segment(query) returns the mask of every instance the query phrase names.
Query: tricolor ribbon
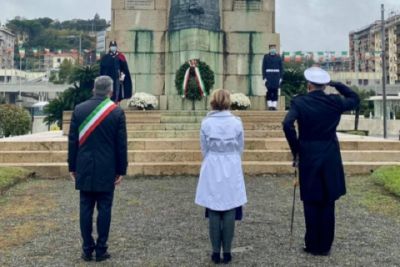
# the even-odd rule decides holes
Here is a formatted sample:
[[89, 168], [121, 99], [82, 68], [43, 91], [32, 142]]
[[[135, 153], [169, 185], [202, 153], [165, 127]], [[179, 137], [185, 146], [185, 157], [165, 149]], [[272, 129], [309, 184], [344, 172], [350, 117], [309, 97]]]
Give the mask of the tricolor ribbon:
[[183, 94], [182, 97], [184, 98], [187, 96], [188, 84], [190, 77], [190, 72], [193, 67], [195, 75], [196, 82], [198, 86], [200, 93], [202, 97], [207, 95], [207, 92], [206, 92], [204, 83], [199, 69], [197, 66], [197, 60], [189, 60], [189, 68], [186, 70], [182, 86], [182, 90]]

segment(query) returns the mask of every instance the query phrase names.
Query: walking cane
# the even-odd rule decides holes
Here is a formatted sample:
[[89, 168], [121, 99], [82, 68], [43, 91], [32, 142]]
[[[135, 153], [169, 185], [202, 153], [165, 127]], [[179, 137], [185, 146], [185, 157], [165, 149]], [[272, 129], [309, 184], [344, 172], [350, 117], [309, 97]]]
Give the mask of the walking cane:
[[297, 166], [295, 166], [294, 176], [295, 178], [294, 188], [293, 195], [292, 210], [291, 217], [290, 234], [290, 235], [292, 239], [293, 231], [294, 216], [295, 208], [296, 192], [297, 185], [297, 181], [298, 177], [297, 172]]

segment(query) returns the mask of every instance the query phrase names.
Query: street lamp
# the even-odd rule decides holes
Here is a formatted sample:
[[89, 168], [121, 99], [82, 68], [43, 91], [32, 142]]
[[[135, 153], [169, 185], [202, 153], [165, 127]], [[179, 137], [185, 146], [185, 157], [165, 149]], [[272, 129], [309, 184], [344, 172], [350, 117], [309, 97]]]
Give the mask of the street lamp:
[[386, 56], [385, 31], [385, 25], [384, 10], [384, 6], [382, 3], [381, 8], [381, 41], [382, 47], [381, 51], [382, 61], [382, 90], [383, 110], [383, 136], [386, 140], [387, 136], [387, 109], [386, 88]]
[[78, 34], [80, 35], [69, 35], [64, 37], [67, 38], [71, 39], [75, 38], [79, 38], [79, 45], [78, 60], [78, 65], [80, 62], [80, 58], [82, 47], [82, 34]]

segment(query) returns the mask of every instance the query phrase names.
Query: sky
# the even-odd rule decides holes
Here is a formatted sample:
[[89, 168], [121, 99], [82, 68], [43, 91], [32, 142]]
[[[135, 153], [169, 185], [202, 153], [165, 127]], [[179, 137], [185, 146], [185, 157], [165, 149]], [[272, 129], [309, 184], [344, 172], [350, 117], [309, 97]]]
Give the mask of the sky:
[[[281, 50], [286, 51], [343, 51], [348, 50], [348, 35], [350, 31], [356, 30], [369, 24], [376, 20], [380, 19], [380, 5], [385, 3], [386, 15], [391, 11], [395, 11], [400, 13], [400, 0], [276, 0], [276, 30], [281, 36]], [[53, 19], [64, 20], [76, 18], [83, 19], [91, 19], [97, 13], [103, 18], [110, 20], [111, 12], [111, 0], [0, 0], [0, 21], [2, 24], [18, 15], [29, 19], [41, 17], [49, 17]]]

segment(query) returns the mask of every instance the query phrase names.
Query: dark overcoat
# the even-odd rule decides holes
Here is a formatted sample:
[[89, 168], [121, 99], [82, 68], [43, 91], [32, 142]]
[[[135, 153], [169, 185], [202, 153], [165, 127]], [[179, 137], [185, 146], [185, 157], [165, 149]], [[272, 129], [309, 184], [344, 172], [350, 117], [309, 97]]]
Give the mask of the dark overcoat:
[[[338, 95], [327, 95], [323, 90], [318, 90], [311, 92], [306, 95], [297, 96], [292, 100], [290, 109], [286, 117], [283, 122], [284, 131], [294, 157], [298, 155], [299, 165], [300, 191], [302, 201], [334, 201], [346, 193], [344, 173], [339, 143], [336, 133], [336, 129], [340, 121], [342, 112], [355, 109], [359, 103], [359, 99], [358, 95], [345, 85], [340, 83], [331, 83], [342, 96]], [[294, 124], [296, 120], [298, 124], [298, 138]]]
[[280, 81], [283, 77], [283, 65], [281, 57], [278, 55], [265, 54], [263, 59], [262, 68], [262, 73], [263, 79], [267, 80], [266, 81], [265, 86], [270, 89], [278, 89], [280, 86]]
[[[113, 94], [111, 98], [114, 102], [118, 102], [122, 100], [131, 98], [132, 94], [132, 82], [130, 73], [126, 58], [122, 53], [113, 54], [109, 53], [102, 57], [100, 64], [100, 75], [106, 75], [112, 78], [114, 83]], [[120, 76], [121, 72], [125, 74], [125, 78], [123, 82], [120, 81]]]
[[114, 190], [114, 184], [116, 175], [126, 175], [127, 167], [128, 163], [127, 158], [127, 137], [125, 115], [122, 109], [118, 107], [111, 112], [104, 120], [93, 132], [83, 144], [79, 147], [79, 127], [91, 113], [106, 97], [95, 96], [90, 99], [76, 106], [72, 116], [68, 141], [68, 158], [69, 172], [76, 172], [76, 189], [89, 192], [109, 192]]

